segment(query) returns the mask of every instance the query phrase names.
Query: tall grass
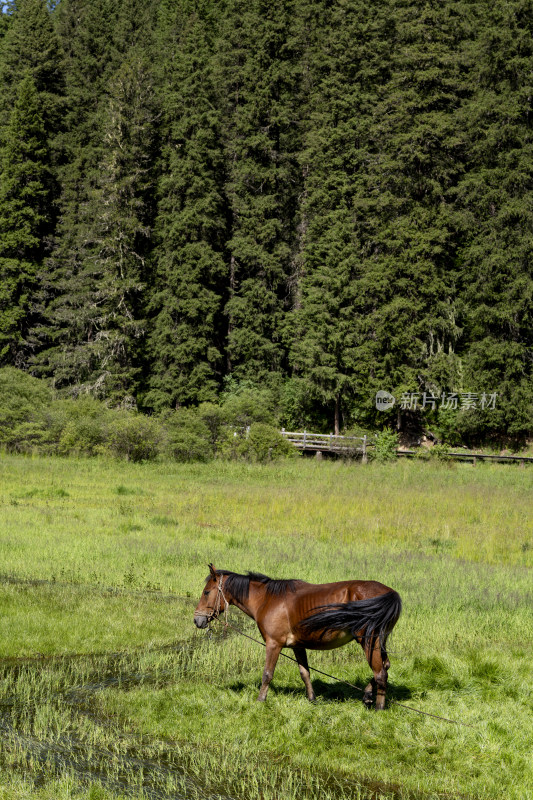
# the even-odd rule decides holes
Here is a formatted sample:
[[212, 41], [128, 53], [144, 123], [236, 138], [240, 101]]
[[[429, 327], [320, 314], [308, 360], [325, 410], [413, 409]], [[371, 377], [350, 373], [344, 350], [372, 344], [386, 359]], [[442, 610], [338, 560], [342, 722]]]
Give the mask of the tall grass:
[[[148, 797], [323, 798], [462, 797], [523, 799], [533, 792], [529, 742], [533, 741], [531, 647], [533, 640], [531, 571], [533, 540], [531, 501], [533, 471], [514, 467], [399, 463], [367, 466], [302, 461], [262, 466], [219, 462], [210, 465], [142, 464], [3, 456], [0, 462], [1, 539], [0, 650], [1, 764], [0, 797], [144, 796]], [[280, 660], [267, 704], [254, 703], [264, 658], [264, 649], [238, 636], [211, 641], [193, 630], [191, 616], [210, 560], [218, 567], [319, 581], [350, 577], [379, 579], [401, 592], [405, 607], [390, 644], [390, 698], [472, 726], [453, 725], [392, 705], [382, 714], [367, 713], [355, 691], [320, 675], [313, 678], [319, 702], [308, 705], [296, 665]], [[335, 651], [310, 654], [311, 665], [362, 686], [370, 675], [362, 652], [354, 644]], [[245, 618], [233, 611], [233, 622], [243, 626]]]

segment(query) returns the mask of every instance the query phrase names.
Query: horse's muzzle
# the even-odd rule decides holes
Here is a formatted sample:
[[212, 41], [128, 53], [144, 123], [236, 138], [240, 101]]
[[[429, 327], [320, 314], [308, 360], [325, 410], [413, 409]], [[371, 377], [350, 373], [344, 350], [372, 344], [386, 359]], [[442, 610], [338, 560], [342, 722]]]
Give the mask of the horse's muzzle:
[[194, 618], [194, 622], [197, 627], [198, 628], [203, 629], [207, 627], [208, 623], [208, 617], [205, 615], [195, 615]]

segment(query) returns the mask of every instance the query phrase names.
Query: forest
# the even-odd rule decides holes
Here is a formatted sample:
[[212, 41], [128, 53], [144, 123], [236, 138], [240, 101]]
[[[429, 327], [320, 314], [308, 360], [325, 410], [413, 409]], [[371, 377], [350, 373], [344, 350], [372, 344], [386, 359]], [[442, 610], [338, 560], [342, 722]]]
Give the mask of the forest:
[[[382, 0], [278, 0], [12, 0], [0, 12], [0, 367], [22, 369], [66, 398], [88, 394], [112, 408], [135, 408], [150, 415], [196, 407], [245, 392], [269, 392], [281, 425], [325, 430], [431, 427], [445, 440], [526, 440], [533, 432], [533, 8], [532, 0]], [[392, 407], [376, 409], [376, 392], [387, 391], [397, 399]]]

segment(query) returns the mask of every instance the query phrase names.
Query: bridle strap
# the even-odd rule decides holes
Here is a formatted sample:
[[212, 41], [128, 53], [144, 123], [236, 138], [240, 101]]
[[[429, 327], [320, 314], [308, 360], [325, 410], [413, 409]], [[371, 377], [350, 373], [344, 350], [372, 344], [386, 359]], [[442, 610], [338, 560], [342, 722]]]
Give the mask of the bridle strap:
[[215, 602], [215, 606], [212, 611], [208, 618], [208, 626], [214, 619], [216, 620], [219, 618], [221, 605], [221, 599], [224, 600], [224, 609], [225, 627], [229, 626], [228, 625], [228, 607], [229, 605], [222, 588], [223, 575], [221, 575], [219, 581], [217, 594]]

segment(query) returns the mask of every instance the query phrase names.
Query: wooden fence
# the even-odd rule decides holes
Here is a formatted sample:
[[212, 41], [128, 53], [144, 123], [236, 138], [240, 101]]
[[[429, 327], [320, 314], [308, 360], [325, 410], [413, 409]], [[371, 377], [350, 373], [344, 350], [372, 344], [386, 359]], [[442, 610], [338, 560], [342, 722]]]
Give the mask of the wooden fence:
[[[365, 436], [361, 437], [336, 435], [332, 434], [322, 434], [305, 431], [301, 432], [290, 432], [282, 429], [280, 434], [302, 452], [313, 452], [317, 454], [329, 453], [347, 457], [360, 457], [365, 464], [367, 462], [369, 449], [374, 446], [374, 437]], [[477, 461], [491, 461], [520, 463], [522, 467], [527, 463], [533, 463], [533, 457], [510, 455], [493, 455], [462, 452], [449, 452], [443, 454], [443, 457], [461, 461], [470, 461], [475, 465]], [[397, 457], [415, 457], [421, 451], [409, 450], [396, 450]]]
[[372, 443], [366, 435], [362, 437], [355, 437], [330, 434], [320, 434], [306, 431], [302, 432], [289, 432], [282, 429], [281, 434], [298, 449], [302, 451], [321, 453], [333, 453], [338, 455], [342, 455], [356, 457], [361, 457], [364, 462], [367, 462], [368, 448]]
[[[533, 457], [512, 455], [494, 455], [473, 453], [461, 452], [449, 452], [444, 454], [444, 457], [464, 461], [470, 461], [475, 465], [477, 461], [487, 461], [508, 462], [519, 463], [523, 466], [527, 463], [533, 463]], [[397, 454], [399, 456], [414, 457], [418, 455], [418, 451], [408, 450], [399, 451], [398, 449]]]

